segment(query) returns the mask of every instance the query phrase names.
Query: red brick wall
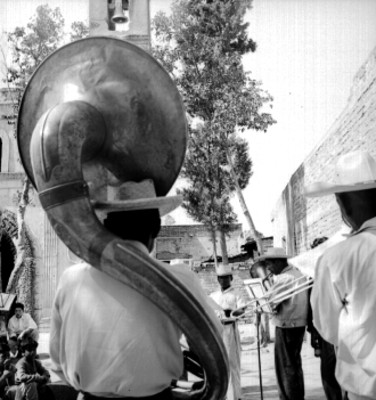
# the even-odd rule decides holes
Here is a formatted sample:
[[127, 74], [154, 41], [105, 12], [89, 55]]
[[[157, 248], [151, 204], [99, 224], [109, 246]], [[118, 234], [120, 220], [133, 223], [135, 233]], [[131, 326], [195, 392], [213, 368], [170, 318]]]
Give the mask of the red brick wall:
[[350, 97], [346, 107], [322, 141], [316, 147], [292, 176], [281, 196], [272, 215], [275, 245], [285, 245], [291, 254], [298, 254], [307, 249], [315, 238], [321, 236], [331, 236], [340, 229], [342, 222], [339, 211], [334, 195], [316, 198], [305, 198], [303, 191], [303, 186], [316, 181], [332, 180], [334, 175], [333, 164], [339, 155], [358, 149], [364, 149], [376, 157], [376, 47], [355, 77]]

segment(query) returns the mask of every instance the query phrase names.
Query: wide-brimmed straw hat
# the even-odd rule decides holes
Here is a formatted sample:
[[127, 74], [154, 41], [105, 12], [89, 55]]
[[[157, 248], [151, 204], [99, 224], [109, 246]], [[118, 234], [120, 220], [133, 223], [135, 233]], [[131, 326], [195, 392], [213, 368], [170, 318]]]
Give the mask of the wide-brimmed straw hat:
[[217, 266], [216, 273], [218, 277], [223, 276], [233, 275], [233, 273], [230, 265], [221, 263]]
[[277, 247], [271, 247], [273, 248], [268, 248], [265, 252], [265, 253], [260, 256], [256, 258], [256, 261], [260, 261], [268, 259], [286, 259], [290, 258], [286, 253], [286, 252], [283, 248]]
[[95, 209], [99, 211], [103, 211], [107, 213], [111, 212], [130, 211], [153, 209], [158, 209], [161, 216], [168, 214], [176, 208], [182, 203], [182, 196], [161, 196], [157, 197], [153, 181], [150, 178], [139, 182], [128, 181], [113, 189], [113, 199], [106, 201], [96, 201], [92, 203]]
[[331, 182], [317, 182], [310, 185], [306, 186], [305, 191], [306, 196], [311, 197], [325, 196], [331, 194], [358, 191], [376, 188], [376, 161], [367, 151], [354, 151], [340, 156], [335, 166], [335, 179]]

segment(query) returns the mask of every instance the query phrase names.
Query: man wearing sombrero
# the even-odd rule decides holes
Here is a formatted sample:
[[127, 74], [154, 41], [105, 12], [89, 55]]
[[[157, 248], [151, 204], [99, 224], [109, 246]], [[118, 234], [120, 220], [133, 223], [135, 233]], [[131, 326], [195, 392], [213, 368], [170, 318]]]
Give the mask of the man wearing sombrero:
[[220, 286], [220, 290], [213, 292], [210, 296], [219, 307], [220, 312], [217, 312], [223, 326], [223, 330], [222, 335], [229, 359], [230, 369], [230, 378], [226, 400], [241, 400], [241, 348], [240, 335], [236, 318], [231, 317], [231, 313], [235, 317], [241, 315], [244, 311], [246, 303], [239, 292], [231, 285], [233, 278], [231, 266], [227, 264], [220, 263], [216, 270], [217, 279]]
[[[170, 383], [179, 379], [183, 371], [183, 359], [180, 344], [181, 332], [168, 316], [149, 300], [136, 291], [91, 266], [83, 262], [65, 270], [60, 280], [53, 308], [51, 325], [50, 348], [51, 358], [54, 364], [53, 371], [65, 382], [84, 394], [84, 400], [118, 397], [154, 400], [171, 400]], [[113, 201], [95, 203], [96, 209], [107, 214], [103, 224], [111, 232], [126, 241], [130, 241], [141, 251], [146, 254], [152, 251], [155, 239], [160, 229], [160, 217], [176, 208], [181, 202], [180, 196], [156, 196], [153, 181], [149, 179], [138, 182], [125, 182], [117, 189]], [[185, 283], [205, 308], [206, 297], [195, 275], [181, 264], [168, 266], [168, 270]], [[215, 314], [207, 304], [206, 310], [216, 319]]]
[[52, 314], [50, 353], [59, 376], [88, 398], [167, 399], [171, 397], [170, 382], [179, 378], [183, 367], [179, 341], [180, 331], [184, 332], [193, 350], [198, 354], [205, 373], [205, 380], [195, 397], [203, 393], [221, 398], [227, 386], [227, 359], [220, 335], [220, 326], [213, 311], [206, 304], [206, 298], [191, 270], [189, 276], [184, 265], [169, 267], [149, 256], [160, 225], [160, 215], [178, 205], [180, 200], [165, 197], [177, 179], [184, 161], [188, 137], [185, 106], [175, 83], [159, 63], [146, 52], [126, 41], [108, 37], [89, 37], [63, 46], [44, 60], [29, 80], [18, 113], [17, 142], [23, 166], [39, 197], [40, 202], [52, 227], [62, 241], [82, 262], [62, 274]]
[[337, 352], [336, 377], [342, 388], [347, 391], [350, 400], [370, 400], [376, 398], [376, 320], [375, 316], [376, 304], [376, 160], [366, 151], [357, 151], [340, 156], [335, 167], [335, 181], [328, 183], [319, 182], [306, 187], [306, 196], [313, 197], [335, 194], [344, 222], [352, 228], [353, 232], [346, 240], [328, 249], [318, 260], [315, 273], [315, 283], [311, 297], [314, 325], [324, 339], [336, 346]]
[[265, 253], [258, 258], [257, 261], [264, 261], [266, 267], [274, 276], [273, 285], [269, 288], [270, 296], [270, 301], [274, 312], [273, 316], [273, 320], [275, 327], [275, 345], [274, 350], [275, 364], [275, 368], [279, 397], [282, 400], [304, 400], [305, 396], [304, 383], [304, 378], [302, 366], [301, 352], [305, 331], [307, 325], [308, 309], [308, 292], [305, 291], [294, 294], [287, 299], [281, 300], [277, 300], [277, 296], [286, 290], [295, 288], [303, 275], [296, 267], [288, 264], [288, 256], [283, 248], [275, 247], [267, 249]]

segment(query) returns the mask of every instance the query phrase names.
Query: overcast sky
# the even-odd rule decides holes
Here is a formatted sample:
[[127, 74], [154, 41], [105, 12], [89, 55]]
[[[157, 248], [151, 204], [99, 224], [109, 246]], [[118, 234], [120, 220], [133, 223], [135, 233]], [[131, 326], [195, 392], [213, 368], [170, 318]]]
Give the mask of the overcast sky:
[[[376, 44], [376, 0], [254, 0], [252, 9], [246, 19], [250, 22], [249, 35], [258, 43], [257, 51], [243, 58], [245, 69], [251, 71], [254, 79], [261, 80], [264, 88], [274, 97], [272, 113], [277, 122], [267, 133], [247, 132], [246, 136], [249, 140], [250, 152], [254, 165], [254, 174], [244, 194], [257, 229], [266, 235], [273, 234], [270, 219], [271, 213], [281, 193], [291, 176], [301, 163], [332, 125], [345, 106], [349, 96], [353, 78]], [[168, 10], [170, 0], [151, 0], [151, 11], [152, 17], [158, 9]], [[235, 197], [233, 203], [244, 229], [248, 229]], [[173, 215], [177, 223], [189, 222], [180, 210]]]

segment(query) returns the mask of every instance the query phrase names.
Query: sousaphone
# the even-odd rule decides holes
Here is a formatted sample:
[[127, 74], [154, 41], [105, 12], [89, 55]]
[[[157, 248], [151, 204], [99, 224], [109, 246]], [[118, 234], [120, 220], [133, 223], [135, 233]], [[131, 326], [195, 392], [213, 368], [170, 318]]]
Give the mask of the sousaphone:
[[159, 264], [105, 229], [99, 220], [100, 216], [93, 207], [96, 201], [107, 201], [113, 188], [127, 181], [140, 181], [148, 178], [153, 179], [158, 197], [166, 195], [176, 180], [184, 160], [187, 128], [183, 103], [175, 85], [161, 65], [146, 52], [126, 41], [105, 37], [91, 37], [64, 46], [48, 57], [38, 68], [28, 83], [20, 108], [18, 123], [18, 147], [25, 171], [38, 192], [41, 204], [58, 236], [76, 255], [100, 270], [138, 291], [162, 309], [181, 329], [186, 336], [204, 371], [206, 385], [201, 389], [187, 393], [174, 391], [175, 398], [207, 399], [217, 400], [224, 398], [228, 382], [228, 365], [226, 353], [220, 334], [201, 305], [184, 286]]

